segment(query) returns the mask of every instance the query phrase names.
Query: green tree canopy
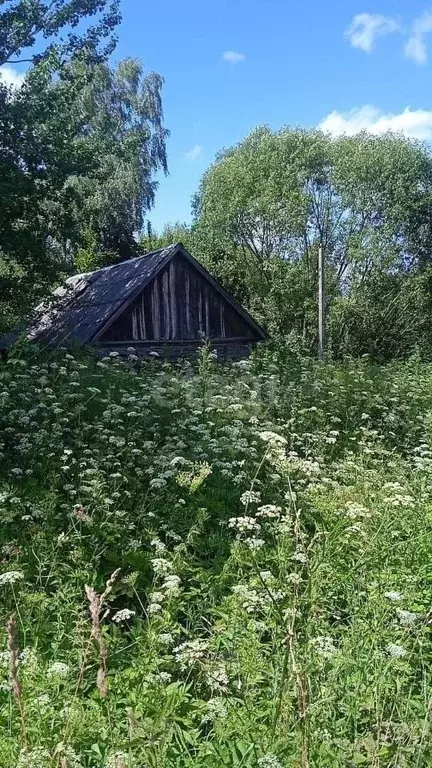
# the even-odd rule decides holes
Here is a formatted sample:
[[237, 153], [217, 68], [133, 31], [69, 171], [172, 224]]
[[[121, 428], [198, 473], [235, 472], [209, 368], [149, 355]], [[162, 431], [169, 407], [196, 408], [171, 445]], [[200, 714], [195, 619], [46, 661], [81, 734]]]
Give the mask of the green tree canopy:
[[[48, 2], [41, 0], [2, 0], [0, 12], [0, 64], [24, 62], [35, 64], [45, 59], [55, 52], [62, 60], [66, 60], [80, 51], [86, 50], [87, 54], [105, 57], [113, 48], [115, 41], [112, 37], [112, 32], [120, 20], [119, 9], [119, 0], [52, 0]], [[87, 25], [85, 29], [79, 26], [81, 22], [87, 21], [96, 16], [94, 24]], [[97, 49], [102, 40], [108, 41], [104, 49]]]
[[[369, 280], [372, 274], [404, 269], [428, 261], [432, 231], [429, 213], [432, 199], [432, 155], [425, 146], [394, 134], [373, 137], [367, 133], [335, 139], [317, 130], [310, 131], [285, 129], [274, 133], [266, 127], [259, 127], [237, 146], [222, 152], [203, 177], [194, 205], [195, 215], [194, 236], [202, 257], [272, 329], [281, 332], [294, 324], [304, 332], [315, 303], [317, 250], [319, 242], [323, 244], [326, 256], [329, 299], [338, 294], [345, 295]], [[302, 295], [303, 312], [298, 303], [294, 321], [291, 304], [286, 310], [287, 299], [295, 286], [296, 296]]]
[[63, 270], [72, 269], [76, 253], [92, 241], [94, 252], [128, 257], [135, 234], [142, 228], [144, 214], [152, 202], [155, 190], [154, 173], [160, 168], [166, 171], [166, 156], [161, 97], [162, 78], [153, 72], [145, 76], [141, 63], [126, 59], [113, 70], [106, 63], [90, 64], [82, 56], [77, 56], [59, 69], [51, 58], [30, 70], [21, 88], [13, 91], [0, 84], [0, 193], [3, 203], [0, 213], [0, 279], [3, 297], [8, 296], [11, 301], [20, 301], [24, 295], [32, 303], [34, 294], [28, 288], [49, 283]]

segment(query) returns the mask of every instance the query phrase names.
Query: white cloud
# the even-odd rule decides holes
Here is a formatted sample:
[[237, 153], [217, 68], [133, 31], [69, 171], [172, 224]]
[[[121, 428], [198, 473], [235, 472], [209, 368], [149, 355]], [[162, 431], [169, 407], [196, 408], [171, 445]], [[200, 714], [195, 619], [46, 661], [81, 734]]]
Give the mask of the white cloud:
[[12, 67], [8, 65], [3, 65], [5, 66], [0, 67], [0, 80], [7, 85], [13, 88], [20, 88], [24, 80], [25, 74], [17, 71]]
[[335, 136], [345, 135], [351, 136], [361, 131], [366, 131], [375, 135], [384, 133], [388, 131], [401, 132], [408, 137], [424, 140], [432, 140], [432, 110], [412, 110], [409, 106], [397, 114], [385, 113], [370, 104], [344, 113], [336, 110], [327, 115], [317, 127]]
[[185, 154], [186, 159], [190, 161], [193, 161], [201, 158], [203, 154], [203, 150], [201, 145], [197, 144], [196, 144], [188, 151]]
[[432, 12], [427, 11], [415, 20], [412, 27], [411, 35], [406, 44], [404, 50], [405, 56], [413, 60], [418, 64], [424, 64], [427, 62], [428, 54], [425, 36], [432, 31]]
[[393, 17], [389, 17], [378, 14], [363, 13], [355, 15], [345, 32], [345, 36], [353, 47], [364, 51], [369, 54], [374, 47], [376, 38], [397, 32], [400, 28], [400, 23]]
[[237, 51], [232, 50], [228, 50], [222, 53], [222, 59], [232, 64], [236, 64], [245, 61], [246, 58], [244, 54]]

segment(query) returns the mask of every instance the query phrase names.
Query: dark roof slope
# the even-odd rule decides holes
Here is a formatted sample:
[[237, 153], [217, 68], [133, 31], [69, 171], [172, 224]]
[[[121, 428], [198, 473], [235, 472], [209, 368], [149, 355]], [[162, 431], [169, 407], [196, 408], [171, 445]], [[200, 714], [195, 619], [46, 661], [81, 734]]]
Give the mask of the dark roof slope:
[[72, 340], [81, 345], [88, 344], [114, 314], [131, 300], [153, 277], [166, 262], [173, 251], [174, 245], [152, 252], [140, 257], [94, 271], [69, 278], [64, 287], [56, 290], [53, 306], [46, 311], [29, 331], [29, 337], [49, 345], [54, 345]]
[[[179, 251], [216, 289], [253, 328], [259, 338], [265, 338], [264, 332], [243, 307], [236, 302], [202, 266], [188, 252], [179, 242], [136, 258], [91, 272], [70, 277], [63, 286], [55, 291], [48, 307], [41, 305], [38, 309], [38, 317], [28, 331], [28, 338], [50, 346], [71, 342], [84, 345], [96, 339], [113, 319], [118, 316], [168, 262]], [[13, 333], [4, 338], [3, 348], [13, 342], [17, 335]]]

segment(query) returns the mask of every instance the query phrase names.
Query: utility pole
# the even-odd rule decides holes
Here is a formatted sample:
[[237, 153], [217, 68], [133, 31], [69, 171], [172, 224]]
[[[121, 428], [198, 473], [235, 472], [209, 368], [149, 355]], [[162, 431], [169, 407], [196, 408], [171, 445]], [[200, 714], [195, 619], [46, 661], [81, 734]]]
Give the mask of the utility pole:
[[319, 360], [323, 362], [325, 351], [325, 286], [324, 263], [324, 251], [322, 243], [320, 241], [318, 253], [318, 326], [319, 348]]

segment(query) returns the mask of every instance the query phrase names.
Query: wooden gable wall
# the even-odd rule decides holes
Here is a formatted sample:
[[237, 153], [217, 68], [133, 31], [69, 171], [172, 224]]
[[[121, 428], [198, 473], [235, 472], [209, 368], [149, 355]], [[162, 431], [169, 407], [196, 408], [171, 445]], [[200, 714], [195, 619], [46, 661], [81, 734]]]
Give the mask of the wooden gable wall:
[[255, 340], [259, 338], [253, 328], [225, 299], [182, 255], [178, 254], [155, 277], [134, 301], [107, 329], [99, 341], [104, 342], [178, 340], [197, 340], [203, 337], [214, 339], [232, 339]]

